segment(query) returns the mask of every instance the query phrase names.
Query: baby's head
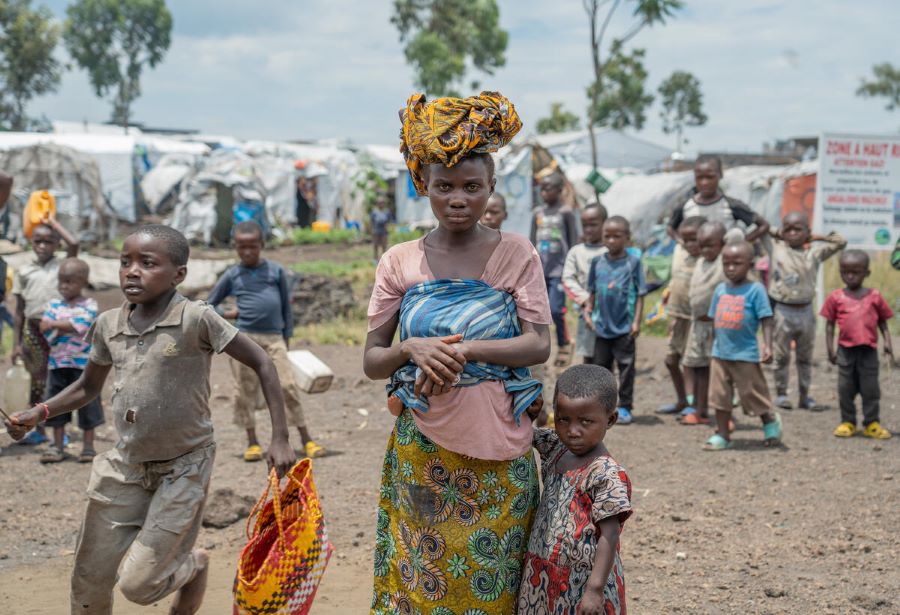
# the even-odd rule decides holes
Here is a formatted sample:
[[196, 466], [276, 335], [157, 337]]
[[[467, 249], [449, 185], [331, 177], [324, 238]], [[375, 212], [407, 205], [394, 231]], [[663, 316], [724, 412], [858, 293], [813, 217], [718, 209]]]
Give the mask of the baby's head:
[[706, 218], [702, 216], [692, 216], [683, 220], [678, 228], [678, 232], [682, 240], [683, 246], [689, 255], [696, 258], [700, 256], [700, 246], [698, 236], [699, 228], [706, 222]]
[[120, 267], [119, 271], [120, 285], [128, 301], [134, 304], [147, 304], [159, 299], [172, 290], [185, 279], [190, 251], [189, 243], [180, 232], [168, 226], [155, 224], [142, 227], [125, 238], [120, 258]]
[[782, 220], [781, 236], [788, 245], [792, 248], [801, 248], [808, 242], [810, 237], [809, 218], [804, 212], [791, 212], [784, 216]]
[[706, 261], [711, 262], [716, 260], [721, 252], [725, 244], [726, 229], [723, 223], [716, 221], [709, 221], [702, 224], [698, 230], [698, 236], [699, 250], [701, 255]]
[[560, 440], [576, 456], [591, 454], [603, 440], [608, 429], [614, 425], [618, 417], [616, 406], [618, 398], [616, 381], [610, 371], [600, 366], [588, 364], [572, 366], [562, 374], [557, 381], [554, 396], [555, 428]]
[[62, 298], [66, 301], [72, 301], [80, 297], [85, 286], [87, 285], [90, 271], [87, 263], [81, 259], [75, 258], [67, 258], [60, 265], [58, 273], [58, 290]]

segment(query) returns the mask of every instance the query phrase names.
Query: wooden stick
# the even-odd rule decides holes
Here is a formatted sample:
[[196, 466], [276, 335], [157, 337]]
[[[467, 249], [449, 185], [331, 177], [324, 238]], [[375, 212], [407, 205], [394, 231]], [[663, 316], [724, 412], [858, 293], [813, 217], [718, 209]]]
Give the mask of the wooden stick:
[[10, 422], [12, 422], [12, 420], [10, 416], [4, 411], [2, 407], [0, 407], [0, 416], [1, 414], [4, 418]]

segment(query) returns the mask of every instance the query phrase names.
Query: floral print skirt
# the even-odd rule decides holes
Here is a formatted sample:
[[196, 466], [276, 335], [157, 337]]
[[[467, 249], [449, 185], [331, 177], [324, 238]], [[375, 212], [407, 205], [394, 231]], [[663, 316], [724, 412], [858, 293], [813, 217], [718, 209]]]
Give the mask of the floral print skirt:
[[509, 615], [515, 611], [529, 531], [539, 498], [537, 474], [532, 452], [510, 461], [479, 460], [449, 451], [434, 443], [419, 431], [409, 410], [405, 409], [397, 420], [389, 441], [382, 472], [374, 561], [372, 615]]

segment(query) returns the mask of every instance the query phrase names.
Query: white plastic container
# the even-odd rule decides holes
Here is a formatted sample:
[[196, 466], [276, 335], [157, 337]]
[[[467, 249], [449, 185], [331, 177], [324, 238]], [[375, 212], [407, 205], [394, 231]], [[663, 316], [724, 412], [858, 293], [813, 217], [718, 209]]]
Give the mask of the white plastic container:
[[6, 371], [3, 392], [3, 399], [2, 406], [5, 412], [11, 414], [29, 409], [31, 379], [30, 375], [22, 363], [20, 359]]
[[303, 391], [310, 394], [326, 392], [330, 387], [334, 378], [334, 372], [311, 352], [306, 350], [294, 350], [288, 352], [288, 357], [292, 365], [298, 384]]

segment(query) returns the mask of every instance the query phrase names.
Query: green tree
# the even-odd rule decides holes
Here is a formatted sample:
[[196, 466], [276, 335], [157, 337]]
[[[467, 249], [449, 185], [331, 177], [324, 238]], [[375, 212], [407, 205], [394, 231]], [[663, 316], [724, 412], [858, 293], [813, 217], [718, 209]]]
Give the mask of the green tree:
[[872, 66], [872, 71], [874, 75], [874, 79], [870, 81], [863, 80], [856, 92], [857, 96], [868, 97], [888, 98], [888, 102], [885, 108], [890, 111], [900, 108], [900, 69], [887, 62]]
[[681, 153], [683, 143], [687, 141], [682, 137], [685, 126], [701, 126], [707, 123], [708, 118], [703, 109], [701, 86], [699, 81], [693, 74], [683, 71], [675, 71], [659, 86], [658, 91], [661, 98], [662, 109], [660, 113], [663, 123], [663, 131], [667, 134], [676, 133], [676, 149]]
[[564, 109], [562, 103], [558, 102], [552, 102], [549, 117], [539, 119], [537, 123], [537, 132], [540, 134], [577, 130], [579, 126], [579, 120], [578, 116]]
[[0, 104], [0, 123], [12, 130], [23, 131], [37, 124], [26, 115], [26, 105], [33, 98], [56, 90], [60, 82], [62, 67], [54, 54], [60, 35], [60, 26], [54, 22], [51, 11], [45, 7], [32, 9], [30, 0], [0, 0], [0, 78], [3, 94], [8, 98]]
[[[647, 26], [664, 25], [683, 5], [682, 0], [582, 0], [590, 25], [590, 37], [593, 78], [587, 90], [589, 99], [587, 116], [591, 142], [593, 167], [598, 166], [594, 129], [595, 125], [608, 125], [614, 127], [634, 126], [639, 129], [643, 126], [646, 107], [652, 103], [652, 96], [643, 92], [647, 73], [643, 65], [644, 50], [634, 50], [630, 55], [624, 52], [625, 45]], [[631, 23], [620, 36], [607, 39], [608, 30], [614, 16], [621, 7], [626, 4], [633, 7]], [[618, 104], [627, 106], [618, 110], [613, 107]]]
[[[468, 61], [476, 69], [489, 75], [505, 64], [505, 52], [508, 42], [508, 33], [499, 27], [499, 9], [495, 0], [394, 0], [394, 13], [390, 21], [398, 30], [400, 41], [405, 43], [404, 54], [415, 73], [415, 83], [431, 96], [459, 95], [459, 89], [466, 74]], [[481, 86], [474, 80], [469, 86], [476, 91]]]
[[80, 67], [88, 72], [91, 84], [97, 96], [102, 98], [113, 91], [112, 121], [127, 128], [131, 115], [132, 104], [141, 95], [140, 78], [145, 67], [153, 68], [161, 61], [171, 42], [172, 17], [163, 0], [78, 0], [67, 8], [64, 38], [70, 54]]

